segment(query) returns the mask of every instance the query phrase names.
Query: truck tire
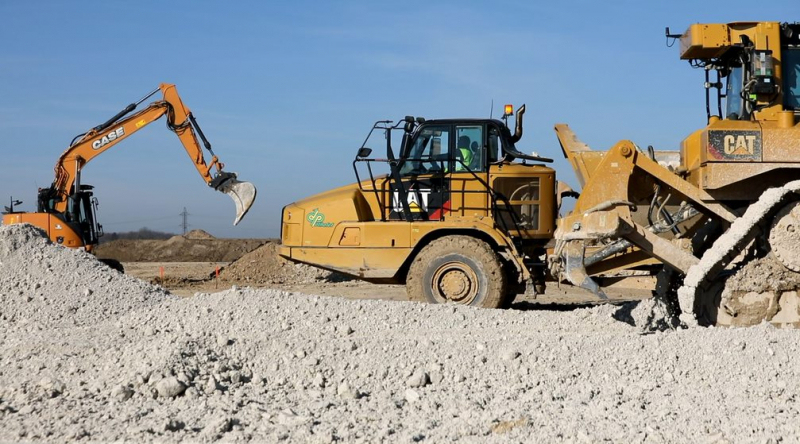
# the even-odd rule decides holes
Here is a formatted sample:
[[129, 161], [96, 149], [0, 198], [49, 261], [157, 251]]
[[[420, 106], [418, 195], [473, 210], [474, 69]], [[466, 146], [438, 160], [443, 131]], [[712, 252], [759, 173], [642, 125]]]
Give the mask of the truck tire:
[[505, 305], [507, 280], [503, 267], [498, 256], [487, 243], [472, 237], [460, 235], [452, 235], [435, 240], [421, 250], [410, 266], [406, 281], [407, 294], [411, 300], [432, 303], [450, 303], [487, 308], [500, 308]]

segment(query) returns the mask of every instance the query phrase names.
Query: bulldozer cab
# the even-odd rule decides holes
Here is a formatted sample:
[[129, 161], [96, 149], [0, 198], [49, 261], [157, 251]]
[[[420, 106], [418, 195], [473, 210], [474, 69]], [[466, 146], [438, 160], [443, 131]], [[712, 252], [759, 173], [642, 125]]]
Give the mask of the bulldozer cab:
[[[708, 118], [714, 116], [730, 120], [774, 120], [778, 118], [772, 114], [782, 110], [799, 111], [800, 95], [800, 24], [769, 22], [739, 22], [726, 24], [694, 24], [682, 35], [671, 35], [667, 27], [667, 38], [681, 38], [681, 59], [688, 60], [693, 67], [705, 69], [706, 106]], [[712, 91], [716, 91], [716, 97], [712, 99]]]

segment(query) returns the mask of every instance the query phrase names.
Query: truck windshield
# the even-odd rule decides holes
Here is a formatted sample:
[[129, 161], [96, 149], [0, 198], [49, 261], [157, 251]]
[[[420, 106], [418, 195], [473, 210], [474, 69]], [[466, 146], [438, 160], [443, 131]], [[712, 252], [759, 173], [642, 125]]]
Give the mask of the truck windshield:
[[425, 174], [428, 173], [441, 172], [447, 167], [449, 140], [449, 126], [429, 126], [420, 130], [403, 163], [400, 169], [400, 174], [404, 176]]
[[728, 77], [728, 81], [726, 91], [726, 118], [729, 119], [738, 120], [742, 114], [742, 100], [741, 96], [742, 84], [742, 67], [733, 67]]

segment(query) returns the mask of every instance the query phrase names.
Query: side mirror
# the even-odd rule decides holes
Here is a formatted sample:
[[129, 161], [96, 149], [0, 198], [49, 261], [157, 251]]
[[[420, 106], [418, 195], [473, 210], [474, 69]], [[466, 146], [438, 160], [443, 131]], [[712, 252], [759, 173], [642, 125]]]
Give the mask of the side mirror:
[[372, 149], [367, 147], [363, 147], [358, 150], [357, 157], [362, 158], [367, 158], [372, 153]]

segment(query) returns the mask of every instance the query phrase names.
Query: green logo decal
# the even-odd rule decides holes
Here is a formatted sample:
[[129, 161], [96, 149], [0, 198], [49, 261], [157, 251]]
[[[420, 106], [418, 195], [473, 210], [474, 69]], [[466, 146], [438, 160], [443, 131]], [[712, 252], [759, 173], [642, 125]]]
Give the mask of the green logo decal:
[[325, 215], [316, 208], [306, 217], [308, 221], [312, 227], [333, 227], [334, 223], [325, 222]]

